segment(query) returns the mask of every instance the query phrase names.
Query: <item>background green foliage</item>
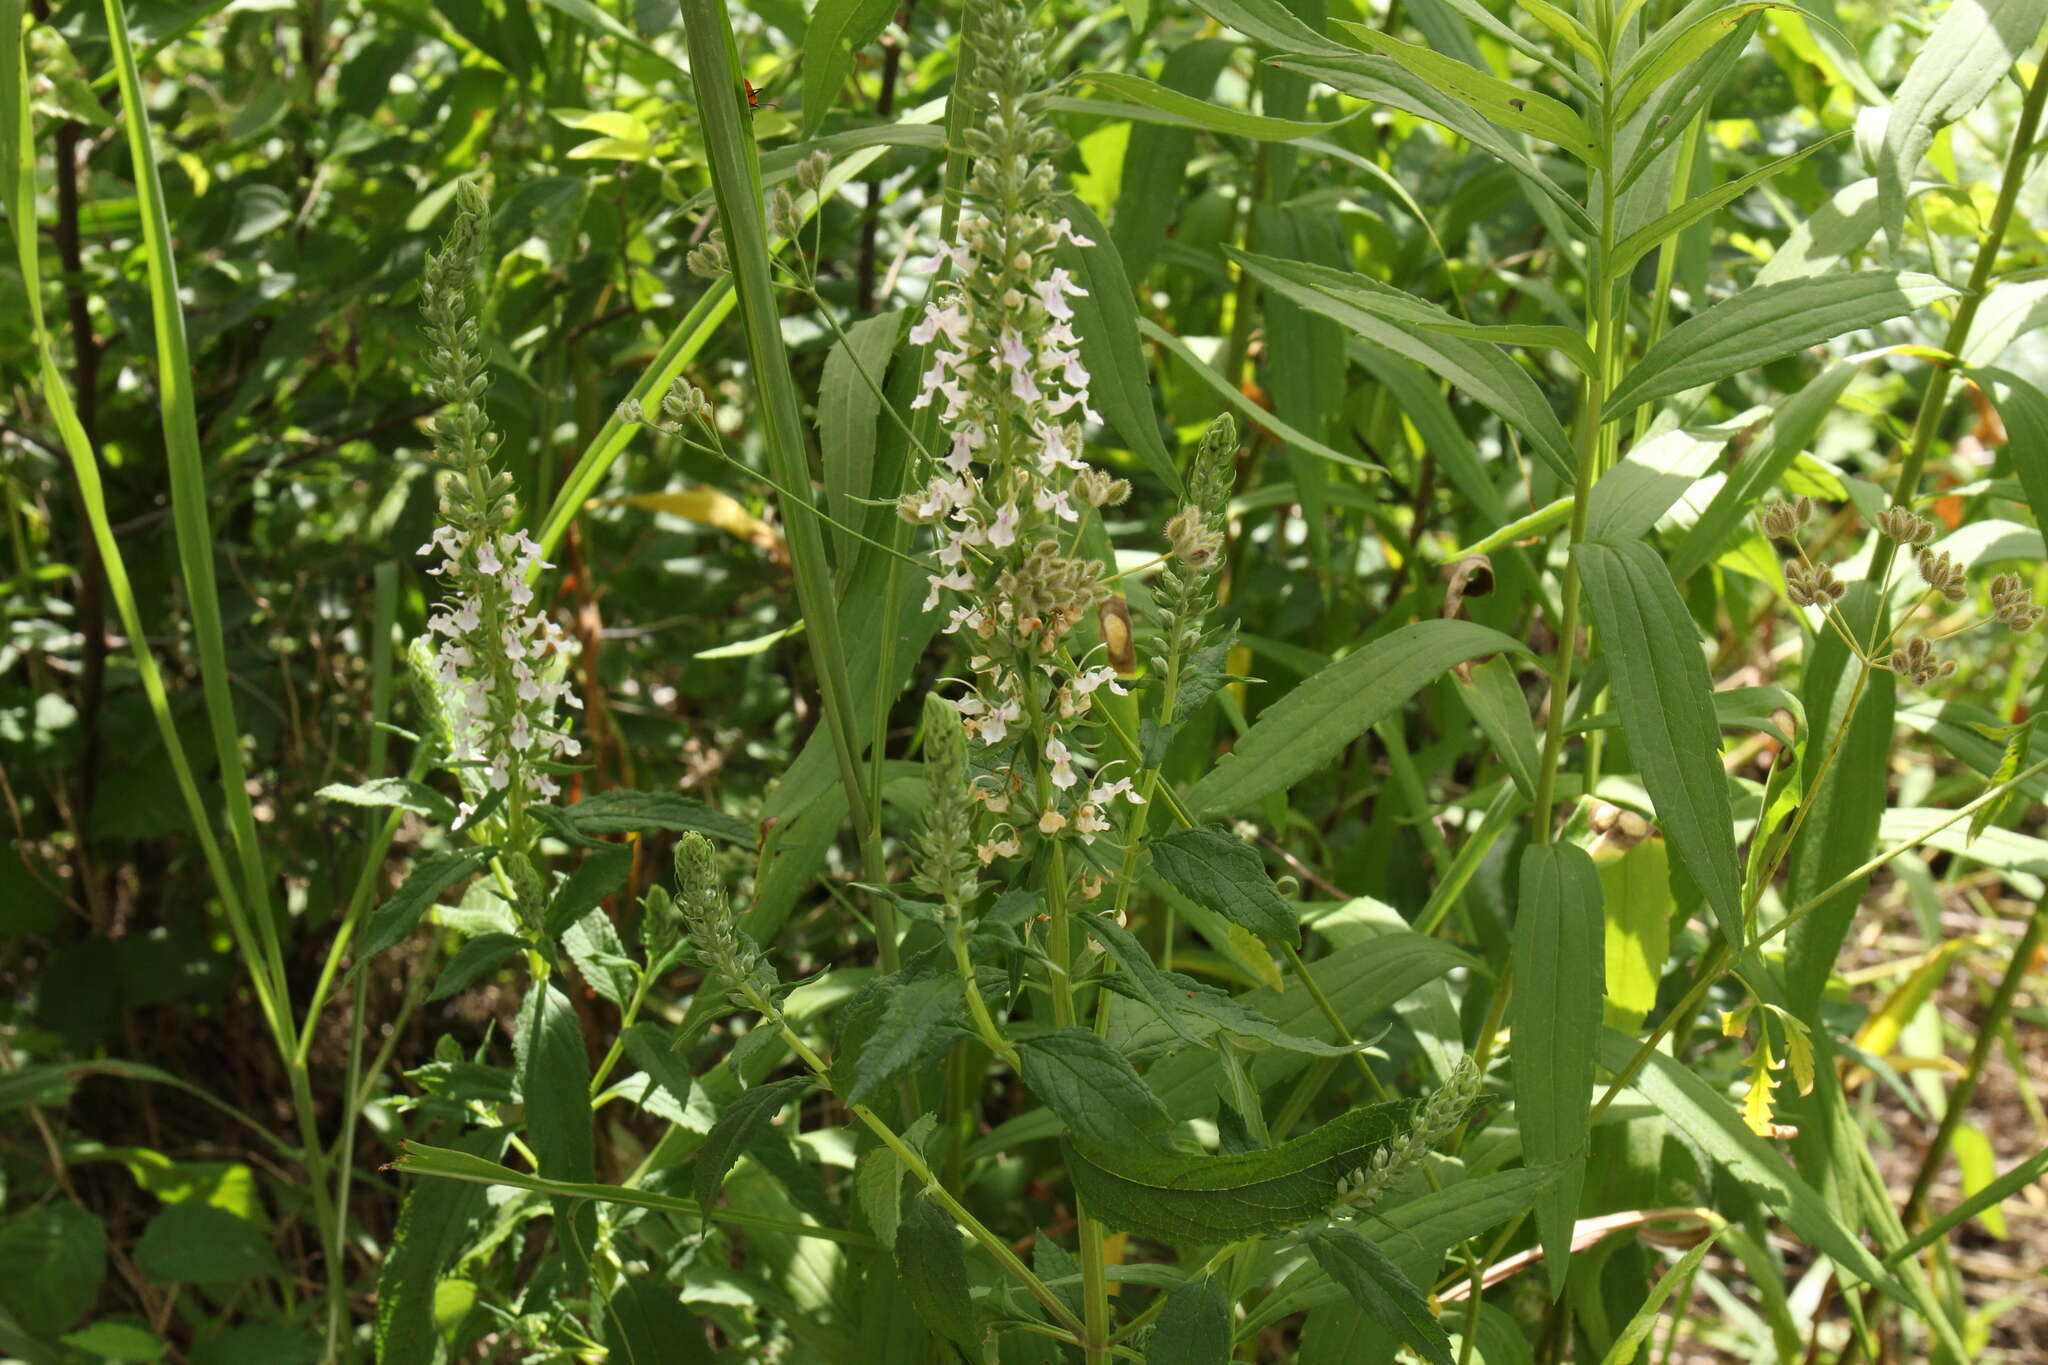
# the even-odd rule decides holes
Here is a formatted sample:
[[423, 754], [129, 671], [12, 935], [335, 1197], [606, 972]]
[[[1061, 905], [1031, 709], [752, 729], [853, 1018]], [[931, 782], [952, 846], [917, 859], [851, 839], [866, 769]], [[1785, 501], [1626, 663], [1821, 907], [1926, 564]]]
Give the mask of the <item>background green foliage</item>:
[[[1038, 1031], [996, 1071], [943, 972], [882, 1003], [861, 991], [898, 963], [876, 940], [920, 824], [920, 693], [962, 669], [873, 541], [897, 536], [914, 350], [900, 338], [948, 209], [947, 116], [964, 49], [955, 6], [766, 0], [728, 6], [759, 112], [703, 109], [675, 6], [580, 0], [0, 4], [10, 256], [0, 264], [0, 452], [8, 552], [0, 665], [0, 940], [10, 989], [0, 1056], [0, 1353], [29, 1361], [823, 1360], [1066, 1359], [1037, 1328], [1059, 1320], [959, 1235], [964, 1210], [1075, 1314], [1097, 1268], [1075, 1259], [1076, 1191], [1137, 1235], [1109, 1239], [1117, 1317], [1149, 1359], [1351, 1361], [1453, 1349], [1461, 1360], [2041, 1358], [2041, 888], [2048, 866], [2029, 739], [2041, 637], [1983, 630], [1942, 646], [1958, 671], [1924, 691], [1857, 664], [1817, 615], [1796, 611], [1753, 511], [1774, 496], [1819, 499], [1801, 541], [1818, 562], [1890, 563], [1867, 529], [1891, 501], [1925, 512], [1964, 565], [2040, 578], [2048, 491], [2048, 201], [2038, 169], [2040, 4], [1647, 4], [1630, 44], [1700, 34], [1608, 114], [1639, 117], [1608, 168], [1636, 173], [1600, 262], [1583, 29], [1549, 5], [1460, 0], [1042, 4], [1080, 251], [1085, 351], [1107, 419], [1089, 454], [1136, 487], [1106, 526], [1140, 622], [1191, 451], [1219, 410], [1242, 419], [1221, 610], [1197, 710], [1153, 764], [1196, 818], [1250, 827], [1250, 843], [1163, 842], [1109, 958], [1144, 990], [1217, 987], [1273, 1037], [1168, 1056], [1161, 1032]], [[522, 504], [558, 566], [541, 591], [578, 644], [587, 763], [557, 837], [547, 984], [521, 985], [533, 941], [480, 891], [440, 790], [361, 788], [405, 771], [413, 715], [392, 650], [422, 632], [434, 589], [411, 552], [435, 526], [417, 281], [465, 180], [488, 183], [488, 408]], [[1383, 1096], [1432, 1092], [1502, 1032], [1560, 1077], [1531, 1105], [1524, 1062], [1376, 1221], [1221, 1260], [1171, 1252], [1177, 1228], [1209, 1250], [1279, 1217], [1249, 1195], [1162, 1215], [1088, 1139], [1192, 1137], [1327, 1205]], [[713, 225], [716, 128], [744, 117], [771, 186], [823, 148], [836, 177], [803, 241], [816, 292], [741, 300], [684, 265]], [[671, 847], [685, 828], [721, 837], [716, 869], [787, 983], [783, 1032], [728, 1008], [658, 926]], [[709, 396], [730, 459], [614, 415], [681, 376]], [[1025, 943], [1038, 902], [1004, 897], [980, 921], [986, 991], [1024, 1000]], [[834, 764], [820, 658], [882, 741], [852, 778]], [[135, 649], [151, 655], [221, 863], [211, 868]], [[1631, 1213], [1703, 1207], [1679, 1261]], [[802, 623], [799, 595], [842, 606], [838, 659]], [[902, 1148], [875, 1143], [850, 1115], [903, 1099]], [[789, 520], [802, 456], [837, 527]], [[832, 1044], [832, 1088], [815, 1085], [789, 1038]], [[406, 1139], [430, 1143], [430, 1179], [387, 1170]], [[1457, 1297], [1486, 1264], [1517, 1267], [1474, 1309]], [[1842, 608], [1854, 631], [1878, 613], [1866, 584]], [[1935, 827], [2002, 782], [1982, 821]], [[1567, 1257], [1572, 1220], [1616, 1219]], [[1864, 884], [1871, 854], [1923, 838]]]

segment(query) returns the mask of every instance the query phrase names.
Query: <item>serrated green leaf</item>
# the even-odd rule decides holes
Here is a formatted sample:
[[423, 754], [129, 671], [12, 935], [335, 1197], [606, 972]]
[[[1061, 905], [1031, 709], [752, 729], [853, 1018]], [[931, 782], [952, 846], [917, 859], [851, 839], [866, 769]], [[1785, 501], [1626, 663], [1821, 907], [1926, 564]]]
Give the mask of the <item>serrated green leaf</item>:
[[561, 941], [585, 981], [597, 994], [623, 1009], [632, 998], [636, 983], [634, 966], [610, 918], [602, 908], [593, 908], [561, 933]]
[[457, 816], [456, 806], [446, 797], [423, 784], [402, 778], [388, 777], [358, 785], [328, 784], [314, 794], [321, 799], [370, 808], [395, 808], [421, 815], [440, 824], [452, 824]]
[[1364, 1166], [1374, 1151], [1407, 1133], [1418, 1105], [1410, 1101], [1394, 1101], [1351, 1110], [1308, 1134], [1269, 1149], [1232, 1156], [1154, 1155], [1064, 1140], [1070, 1177], [1093, 1215], [1108, 1226], [1176, 1244], [1226, 1242], [1297, 1227], [1329, 1210], [1342, 1178]]
[[1166, 1293], [1166, 1300], [1146, 1349], [1146, 1365], [1228, 1365], [1231, 1349], [1231, 1311], [1223, 1292], [1212, 1277], [1203, 1273], [1185, 1280]]
[[1168, 1135], [1174, 1121], [1124, 1055], [1090, 1029], [1069, 1027], [1018, 1041], [1020, 1073], [1031, 1090], [1059, 1116], [1068, 1129], [1084, 1142], [1107, 1146], [1126, 1141], [1163, 1154], [1174, 1151]]
[[684, 1055], [677, 1051], [661, 1027], [642, 1021], [634, 1024], [620, 1035], [619, 1040], [626, 1056], [670, 1095], [678, 1107], [687, 1106], [694, 1083]]
[[[544, 1179], [585, 1183], [595, 1178], [595, 1146], [590, 1098], [591, 1071], [580, 1020], [572, 1003], [551, 983], [535, 983], [528, 991], [514, 1040], [521, 1094], [526, 1103], [525, 1139]], [[587, 1252], [594, 1244], [596, 1220], [590, 1205], [554, 1201], [559, 1237], [569, 1250], [575, 1280], [587, 1272]]]
[[813, 1087], [811, 1077], [801, 1076], [751, 1087], [722, 1110], [696, 1156], [693, 1173], [693, 1190], [700, 1208], [709, 1209], [716, 1201], [726, 1177], [759, 1131], [786, 1108]]
[[673, 794], [615, 789], [595, 794], [570, 807], [530, 806], [528, 812], [568, 841], [588, 846], [602, 835], [657, 832], [681, 833], [696, 832], [751, 848], [757, 837], [753, 826], [693, 799]]
[[1601, 1024], [1604, 952], [1601, 879], [1590, 856], [1575, 844], [1551, 843], [1527, 847], [1521, 858], [1519, 895], [1512, 950], [1515, 987], [1508, 1004], [1515, 1072], [1515, 1114], [1526, 1164], [1559, 1167], [1561, 1176], [1537, 1199], [1536, 1216], [1554, 1297], [1563, 1292], [1589, 1148], [1587, 1124], [1594, 1083], [1593, 1057]]
[[1187, 804], [1198, 819], [1228, 815], [1289, 786], [1327, 762], [1359, 736], [1458, 663], [1489, 654], [1528, 652], [1518, 640], [1471, 622], [1437, 619], [1405, 626], [1321, 670], [1264, 711], [1227, 756], [1185, 795]]
[[1156, 871], [1167, 883], [1207, 909], [1271, 941], [1292, 945], [1299, 941], [1300, 927], [1295, 910], [1280, 896], [1256, 851], [1241, 839], [1217, 827], [1183, 829], [1151, 841], [1148, 845]]
[[1616, 421], [1638, 405], [1709, 384], [1955, 296], [1956, 291], [1934, 277], [1910, 272], [1875, 270], [1788, 280], [1739, 292], [1679, 325], [1654, 344], [1619, 384], [1603, 409], [1603, 421]]
[[925, 1193], [914, 1194], [905, 1208], [894, 1246], [897, 1266], [915, 1310], [933, 1332], [953, 1342], [974, 1357], [979, 1339], [960, 1235], [950, 1215]]
[[1306, 1241], [1316, 1261], [1372, 1319], [1434, 1365], [1456, 1365], [1447, 1335], [1418, 1288], [1380, 1247], [1354, 1228], [1340, 1225], [1312, 1232]]
[[1664, 563], [1653, 548], [1640, 541], [1621, 544], [1586, 542], [1573, 549], [1610, 668], [1615, 699], [1630, 750], [1652, 800], [1666, 840], [1701, 891], [1730, 944], [1743, 942], [1739, 868], [1726, 775], [1719, 761], [1720, 741], [1709, 676], [1699, 648], [1696, 630]]
[[399, 890], [365, 918], [356, 949], [357, 967], [404, 940], [443, 893], [481, 870], [495, 851], [487, 848], [439, 852], [416, 862]]
[[[466, 1243], [470, 1225], [485, 1212], [489, 1199], [488, 1190], [480, 1185], [430, 1180], [407, 1182], [398, 1223], [377, 1278], [375, 1341], [378, 1361], [434, 1360], [440, 1344], [434, 1316], [434, 1288], [444, 1268], [451, 1266]], [[480, 1128], [453, 1139], [460, 1155], [495, 1166], [510, 1134], [506, 1128]]]
[[[106, 1271], [106, 1239], [100, 1221], [80, 1205], [65, 1199], [22, 1210], [0, 1227], [0, 1303], [23, 1328], [48, 1337], [71, 1326], [93, 1306]], [[261, 1240], [253, 1227], [219, 1210], [208, 1210], [253, 1233]], [[145, 1264], [144, 1271], [161, 1280], [176, 1277], [158, 1273]]]
[[964, 1024], [966, 1007], [964, 982], [950, 970], [917, 978], [887, 992], [879, 1020], [859, 1051], [852, 1084], [844, 1090], [848, 1103], [862, 1103], [904, 1070], [934, 1059], [972, 1033]]

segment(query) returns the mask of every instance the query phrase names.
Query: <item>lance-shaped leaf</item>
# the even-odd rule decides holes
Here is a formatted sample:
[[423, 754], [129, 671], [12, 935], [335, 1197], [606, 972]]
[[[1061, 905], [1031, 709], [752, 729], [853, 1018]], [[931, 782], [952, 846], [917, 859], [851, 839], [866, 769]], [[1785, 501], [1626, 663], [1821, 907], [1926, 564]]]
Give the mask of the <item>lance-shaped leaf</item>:
[[1715, 0], [1696, 0], [1676, 16], [1658, 25], [1649, 40], [1635, 53], [1614, 84], [1624, 90], [1615, 114], [1617, 121], [1628, 119], [1643, 102], [1734, 30], [1750, 14], [1767, 9], [1792, 9], [1796, 7], [1773, 0], [1739, 0], [1731, 5]]
[[1563, 1291], [1588, 1151], [1587, 1123], [1594, 1082], [1593, 1063], [1602, 1017], [1604, 943], [1601, 883], [1592, 859], [1577, 845], [1554, 843], [1530, 846], [1522, 856], [1512, 958], [1515, 977], [1509, 1018], [1514, 1047], [1516, 1114], [1525, 1165], [1559, 1167], [1560, 1175], [1536, 1200], [1536, 1221], [1545, 1250], [1553, 1296]]
[[1416, 324], [1415, 315], [1429, 316], [1429, 305], [1353, 274], [1324, 267], [1225, 249], [1229, 255], [1263, 284], [1315, 312], [1331, 318], [1366, 339], [1424, 365], [1491, 410], [1516, 429], [1535, 452], [1564, 480], [1572, 477], [1574, 457], [1566, 433], [1533, 377], [1496, 346]]
[[1583, 119], [1566, 104], [1529, 88], [1516, 86], [1433, 49], [1407, 44], [1356, 22], [1338, 21], [1339, 27], [1358, 43], [1388, 58], [1502, 128], [1553, 143], [1592, 166], [1605, 164], [1601, 145]]
[[1269, 940], [1290, 944], [1298, 943], [1300, 932], [1297, 915], [1276, 890], [1257, 852], [1240, 838], [1213, 826], [1178, 831], [1152, 841], [1149, 846], [1156, 871], [1166, 882], [1205, 908]]
[[1878, 270], [1795, 279], [1737, 293], [1678, 326], [1651, 347], [1609, 398], [1603, 420], [1615, 421], [1637, 405], [1711, 383], [1954, 296], [1956, 291], [1933, 277], [1917, 273]]
[[[1355, 111], [1345, 117], [1327, 122], [1293, 120], [1254, 114], [1213, 103], [1135, 75], [1112, 72], [1084, 72], [1074, 79], [1096, 89], [1105, 91], [1127, 102], [1124, 117], [1269, 142], [1284, 142], [1330, 134], [1364, 111]], [[1064, 105], [1098, 106], [1100, 101], [1055, 101], [1053, 107]]]
[[1286, 787], [1320, 767], [1373, 725], [1391, 714], [1417, 691], [1464, 661], [1490, 654], [1527, 652], [1519, 642], [1497, 631], [1468, 622], [1436, 618], [1403, 627], [1319, 671], [1265, 711], [1218, 765], [1188, 792], [1186, 802], [1198, 818], [1229, 814]]
[[1448, 1336], [1419, 1289], [1385, 1251], [1354, 1228], [1337, 1226], [1312, 1232], [1306, 1241], [1317, 1263], [1379, 1326], [1435, 1365], [1455, 1365]]
[[1174, 1120], [1121, 1052], [1088, 1028], [1068, 1027], [1018, 1042], [1019, 1067], [1026, 1083], [1081, 1141], [1104, 1146], [1130, 1142], [1163, 1154], [1174, 1150], [1167, 1136]]
[[1076, 282], [1089, 292], [1072, 300], [1083, 361], [1094, 378], [1094, 399], [1115, 429], [1168, 489], [1180, 489], [1180, 475], [1160, 436], [1149, 373], [1139, 339], [1137, 306], [1132, 288], [1109, 231], [1079, 199], [1069, 197], [1060, 209], [1093, 245], [1062, 244], [1059, 258], [1070, 267]]
[[2027, 501], [2036, 518], [2037, 525], [2048, 526], [2048, 396], [2036, 385], [2007, 370], [1981, 367], [1972, 375], [1992, 398], [2009, 435], [2007, 446]]
[[[1854, 1234], [1840, 1224], [1826, 1203], [1769, 1142], [1749, 1131], [1726, 1096], [1668, 1056], [1653, 1051], [1631, 1085], [1696, 1151], [1753, 1190], [1808, 1243], [1834, 1260], [1841, 1268], [1907, 1303], [1905, 1294]], [[1603, 1030], [1599, 1051], [1600, 1065], [1616, 1073], [1629, 1065], [1639, 1049], [1635, 1040], [1615, 1030]]]
[[1702, 893], [1731, 945], [1742, 942], [1739, 865], [1710, 678], [1700, 651], [1695, 627], [1660, 556], [1645, 542], [1611, 543], [1589, 541], [1573, 549], [1607, 660], [1622, 727], [1669, 844]]
[[1275, 0], [1197, 0], [1198, 7], [1223, 24], [1278, 50], [1332, 54], [1344, 54], [1349, 50], [1328, 39], [1308, 26], [1289, 9]]
[[695, 800], [674, 794], [615, 789], [599, 793], [568, 807], [529, 806], [529, 812], [570, 842], [586, 843], [606, 834], [658, 832], [696, 832], [742, 845], [753, 845], [757, 832], [747, 823]]
[[1177, 1244], [1215, 1244], [1294, 1228], [1328, 1211], [1343, 1178], [1365, 1166], [1374, 1152], [1408, 1132], [1418, 1105], [1410, 1101], [1393, 1101], [1347, 1112], [1310, 1133], [1273, 1148], [1229, 1156], [1182, 1155], [1157, 1157], [1123, 1147], [1065, 1142], [1070, 1177], [1093, 1215], [1110, 1227]]
[[487, 863], [494, 850], [486, 848], [442, 852], [418, 861], [399, 890], [366, 918], [356, 952], [358, 966], [403, 940], [444, 892], [476, 873]]
[[1630, 235], [1614, 247], [1609, 268], [1615, 275], [1626, 271], [1652, 249], [1747, 193], [1758, 185], [1793, 167], [1809, 156], [1849, 135], [1849, 130], [1844, 130], [1784, 157], [1772, 161], [1752, 172], [1695, 197]]
[[1895, 248], [1903, 227], [1909, 183], [1939, 129], [1973, 110], [2031, 45], [2048, 17], [2048, 0], [1954, 0], [1919, 51], [1893, 99], [1877, 167], [1882, 221]]
[[1479, 115], [1464, 102], [1442, 92], [1387, 57], [1353, 55], [1333, 56], [1319, 54], [1312, 58], [1278, 58], [1273, 64], [1317, 79], [1346, 94], [1399, 109], [1441, 125], [1496, 157], [1547, 199], [1589, 239], [1599, 231], [1582, 204], [1544, 171], [1523, 143]]

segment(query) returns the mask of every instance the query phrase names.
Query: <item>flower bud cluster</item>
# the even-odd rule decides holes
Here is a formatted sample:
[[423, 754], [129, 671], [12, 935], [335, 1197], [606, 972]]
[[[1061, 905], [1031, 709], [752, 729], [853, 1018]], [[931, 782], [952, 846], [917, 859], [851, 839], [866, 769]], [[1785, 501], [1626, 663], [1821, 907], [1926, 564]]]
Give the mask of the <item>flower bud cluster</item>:
[[645, 425], [670, 435], [678, 434], [691, 422], [706, 428], [711, 425], [714, 412], [710, 399], [686, 379], [678, 375], [663, 396], [657, 416], [649, 417], [638, 400], [630, 398], [622, 401], [616, 409], [617, 420], [630, 425]]
[[[973, 89], [960, 92], [974, 109], [963, 136], [972, 164], [956, 244], [943, 245], [923, 269], [932, 276], [949, 266], [908, 335], [932, 357], [911, 407], [935, 412], [943, 434], [923, 483], [897, 505], [904, 519], [934, 528], [938, 544], [925, 610], [939, 610], [950, 593], [946, 629], [972, 641], [970, 690], [952, 702], [967, 735], [985, 746], [1015, 745], [1027, 733], [1039, 753], [1013, 752], [973, 789], [992, 814], [1018, 816], [1048, 836], [1070, 831], [1087, 840], [1110, 827], [1106, 814], [1117, 795], [1139, 803], [1130, 785], [1086, 781], [1087, 749], [1075, 722], [1098, 687], [1122, 694], [1114, 669], [1073, 664], [1064, 643], [1105, 596], [1103, 562], [1076, 552], [1076, 542], [1086, 510], [1122, 502], [1130, 486], [1083, 462], [1085, 424], [1102, 422], [1090, 405], [1090, 375], [1081, 358], [1073, 301], [1088, 293], [1054, 257], [1059, 245], [1093, 246], [1056, 209], [1055, 135], [1028, 106], [1042, 75], [1041, 39], [1015, 0], [1003, 0], [975, 17]], [[984, 861], [1015, 851], [1020, 843], [1012, 825], [979, 845]]]
[[1925, 687], [1935, 681], [1949, 677], [1955, 673], [1957, 666], [1954, 660], [1940, 660], [1935, 654], [1928, 640], [1924, 638], [1915, 638], [1900, 649], [1895, 651], [1883, 663], [1893, 672], [1908, 679], [1918, 686]]
[[2004, 573], [1994, 577], [1990, 589], [1994, 619], [2019, 634], [2029, 633], [2042, 617], [2045, 608], [2032, 602], [2030, 591], [2021, 576], [2015, 573]]
[[1238, 435], [1234, 420], [1227, 413], [1214, 419], [1203, 435], [1188, 469], [1188, 499], [1166, 524], [1165, 531], [1172, 563], [1161, 573], [1153, 595], [1159, 628], [1153, 663], [1160, 674], [1170, 672], [1176, 659], [1199, 647], [1206, 617], [1213, 600], [1213, 577], [1221, 562], [1227, 527], [1227, 501], [1235, 479]]
[[1917, 568], [1930, 590], [1940, 595], [1951, 604], [1960, 604], [1968, 594], [1968, 584], [1964, 569], [1946, 551], [1938, 553], [1923, 549], [1917, 557]]
[[1481, 1079], [1476, 1065], [1464, 1058], [1440, 1087], [1427, 1098], [1411, 1129], [1398, 1140], [1376, 1150], [1367, 1165], [1339, 1179], [1336, 1207], [1370, 1209], [1403, 1175], [1420, 1165], [1427, 1155], [1455, 1132], [1478, 1097]]
[[691, 273], [705, 280], [715, 282], [725, 276], [729, 269], [729, 258], [720, 230], [714, 229], [705, 240], [687, 254], [686, 265]]
[[955, 911], [971, 904], [979, 890], [978, 866], [973, 845], [973, 806], [968, 768], [967, 736], [958, 710], [937, 694], [928, 693], [924, 705], [924, 758], [927, 792], [916, 877], [917, 886]]
[[745, 1003], [744, 994], [736, 990], [740, 983], [759, 982], [768, 971], [755, 941], [740, 926], [717, 869], [713, 847], [703, 835], [693, 832], [684, 834], [675, 853], [677, 888], [675, 906], [690, 953], [707, 972], [716, 975], [734, 990], [734, 1003]]
[[1881, 533], [1901, 547], [1924, 547], [1933, 537], [1935, 530], [1934, 522], [1901, 506], [1892, 506], [1879, 516], [1876, 523]]
[[453, 760], [462, 767], [465, 794], [457, 824], [467, 823], [489, 792], [502, 792], [514, 812], [531, 799], [557, 796], [560, 784], [542, 766], [580, 753], [580, 744], [555, 723], [557, 703], [580, 709], [581, 703], [563, 677], [568, 641], [560, 626], [534, 606], [533, 574], [548, 566], [537, 543], [513, 526], [518, 510], [508, 476], [489, 467], [498, 440], [480, 403], [487, 383], [480, 339], [480, 291], [476, 279], [485, 206], [482, 191], [467, 182], [459, 191], [456, 224], [440, 250], [428, 257], [421, 304], [431, 342], [429, 393], [446, 405], [434, 422], [433, 459], [453, 472], [441, 485], [441, 523], [417, 553], [440, 555], [440, 562], [425, 572], [442, 580], [446, 595], [427, 620], [430, 637], [437, 639], [431, 667]]
[[1789, 599], [1797, 606], [1818, 606], [1825, 610], [1840, 601], [1846, 592], [1846, 587], [1826, 565], [1806, 565], [1796, 560], [1788, 560], [1783, 565]]
[[1811, 515], [1814, 505], [1811, 497], [1802, 497], [1792, 503], [1773, 503], [1763, 511], [1761, 519], [1766, 536], [1770, 539], [1780, 541], [1792, 541]]

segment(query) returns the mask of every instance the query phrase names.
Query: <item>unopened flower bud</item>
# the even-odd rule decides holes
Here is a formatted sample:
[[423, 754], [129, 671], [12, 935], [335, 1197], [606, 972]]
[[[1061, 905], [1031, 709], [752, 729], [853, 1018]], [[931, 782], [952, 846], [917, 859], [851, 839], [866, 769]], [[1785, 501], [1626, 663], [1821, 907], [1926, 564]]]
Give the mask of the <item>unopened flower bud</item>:
[[1792, 504], [1774, 503], [1765, 509], [1762, 515], [1762, 525], [1767, 537], [1773, 540], [1788, 541], [1792, 540], [1811, 515], [1813, 504], [1811, 497], [1802, 497]]
[[1846, 594], [1846, 588], [1825, 565], [1808, 567], [1797, 561], [1786, 561], [1784, 568], [1788, 596], [1795, 605], [1829, 608]]
[[1892, 671], [1921, 687], [1954, 674], [1956, 667], [1954, 660], [1939, 660], [1926, 638], [1916, 638], [1889, 656], [1885, 663]]
[[1917, 568], [1931, 590], [1939, 594], [1950, 603], [1960, 603], [1967, 594], [1967, 579], [1963, 569], [1946, 551], [1938, 553], [1923, 550], [1917, 558]]
[[799, 161], [796, 168], [795, 177], [800, 187], [809, 191], [816, 191], [824, 178], [830, 166], [830, 155], [822, 150], [813, 153]]
[[703, 279], [715, 281], [723, 278], [729, 269], [728, 257], [721, 236], [715, 231], [712, 236], [691, 251], [686, 258], [687, 268], [695, 275]]
[[1879, 516], [1876, 523], [1881, 533], [1902, 547], [1918, 547], [1926, 545], [1932, 538], [1935, 528], [1932, 521], [1915, 513], [1903, 506], [1892, 506]]

